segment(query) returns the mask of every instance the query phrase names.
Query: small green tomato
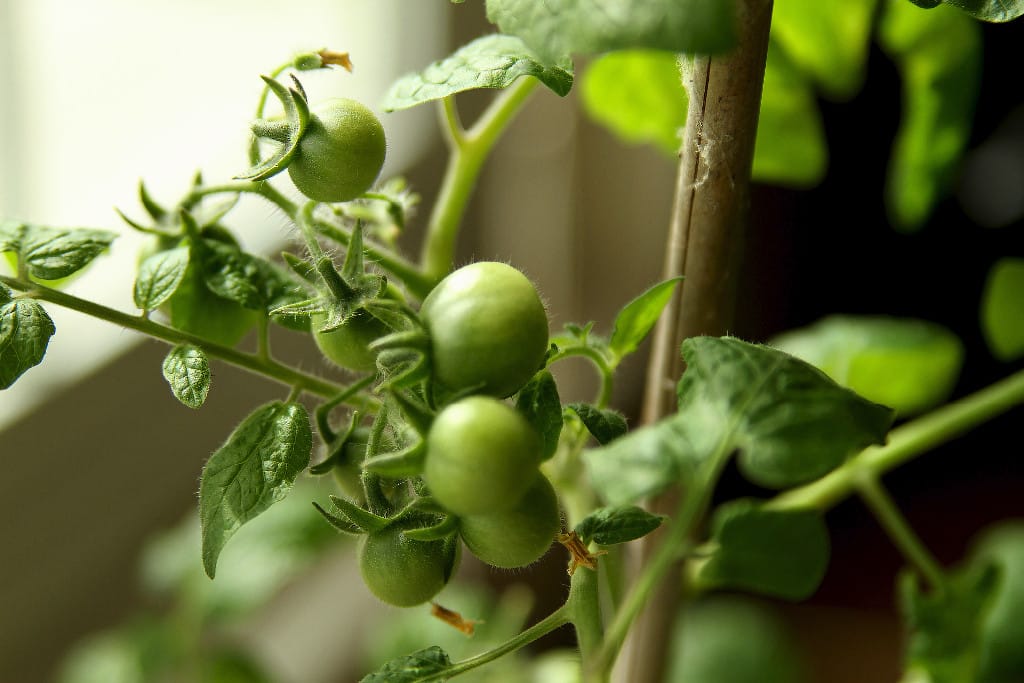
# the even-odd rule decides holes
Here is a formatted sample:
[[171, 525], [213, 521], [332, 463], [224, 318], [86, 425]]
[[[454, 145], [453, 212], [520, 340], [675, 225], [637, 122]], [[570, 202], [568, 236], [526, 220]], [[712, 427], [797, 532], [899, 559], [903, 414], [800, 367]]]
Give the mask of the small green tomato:
[[375, 115], [361, 103], [348, 99], [338, 98], [326, 102], [311, 112], [309, 123], [300, 140], [296, 151], [287, 168], [293, 183], [306, 196], [313, 200], [325, 202], [343, 202], [357, 198], [369, 190], [380, 173], [386, 154], [386, 141], [383, 127]]
[[311, 327], [316, 344], [324, 355], [338, 366], [360, 372], [371, 372], [376, 370], [376, 360], [377, 354], [369, 349], [369, 344], [390, 332], [389, 328], [382, 322], [364, 310], [359, 310], [339, 328], [325, 332], [318, 331], [326, 322], [326, 316], [322, 314], [314, 315], [311, 320]]
[[460, 533], [469, 550], [482, 561], [495, 567], [510, 568], [526, 566], [536, 561], [545, 554], [560, 529], [561, 524], [556, 493], [547, 478], [538, 473], [534, 482], [514, 508], [504, 512], [467, 516], [460, 518]]
[[483, 396], [472, 396], [448, 405], [434, 419], [426, 438], [427, 448], [423, 478], [435, 498], [443, 507], [459, 516], [497, 513], [511, 510], [516, 506], [536, 478], [541, 455], [540, 437], [524, 417], [512, 407], [496, 399]]
[[477, 262], [456, 270], [441, 281], [424, 300], [420, 313], [431, 339], [431, 356], [434, 379], [444, 388], [452, 392], [471, 390], [497, 397], [507, 397], [522, 388], [542, 366], [548, 346], [548, 321], [544, 307], [534, 286], [526, 276], [507, 264], [496, 262]]
[[389, 604], [401, 607], [410, 607], [424, 603], [436, 595], [447, 583], [457, 567], [459, 544], [452, 539], [425, 542], [412, 540], [404, 536], [400, 525], [393, 524], [380, 531], [366, 535], [360, 541], [358, 553], [360, 571], [365, 584], [376, 597]]

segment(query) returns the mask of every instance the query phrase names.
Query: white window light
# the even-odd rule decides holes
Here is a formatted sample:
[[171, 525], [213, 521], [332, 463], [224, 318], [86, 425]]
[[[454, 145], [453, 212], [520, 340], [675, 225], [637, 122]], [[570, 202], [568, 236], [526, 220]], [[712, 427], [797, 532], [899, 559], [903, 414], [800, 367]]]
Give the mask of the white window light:
[[[299, 3], [265, 0], [149, 2], [102, 0], [72, 3], [61, 0], [8, 0], [0, 3], [0, 159], [0, 219], [18, 219], [47, 225], [110, 228], [122, 233], [113, 248], [70, 286], [71, 293], [132, 312], [131, 286], [140, 236], [119, 222], [113, 207], [140, 216], [135, 190], [142, 178], [155, 196], [172, 202], [184, 192], [197, 168], [211, 181], [226, 180], [246, 167], [247, 126], [262, 84], [258, 77], [295, 53], [327, 47], [351, 53], [355, 72], [309, 73], [302, 78], [312, 99], [346, 95], [374, 107], [397, 75], [423, 66], [443, 52], [446, 39], [445, 4], [386, 0], [315, 0]], [[0, 430], [45, 400], [48, 395], [82, 378], [141, 339], [138, 335], [50, 304], [46, 306], [57, 327], [45, 361], [0, 395]], [[382, 116], [390, 143], [385, 175], [400, 172], [425, 151], [437, 126], [430, 107], [397, 116]], [[249, 202], [230, 221], [250, 251], [271, 251], [289, 237], [284, 220], [265, 205]]]

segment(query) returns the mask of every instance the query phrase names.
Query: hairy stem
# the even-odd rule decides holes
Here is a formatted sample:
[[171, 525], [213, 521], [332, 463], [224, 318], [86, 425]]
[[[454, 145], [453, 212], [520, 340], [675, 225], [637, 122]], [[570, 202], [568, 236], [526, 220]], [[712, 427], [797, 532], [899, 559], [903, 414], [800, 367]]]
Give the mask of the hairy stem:
[[[183, 203], [187, 205], [209, 195], [222, 194], [254, 194], [274, 204], [294, 223], [299, 222], [301, 208], [282, 194], [268, 182], [239, 181], [225, 184], [204, 186], [193, 191]], [[364, 240], [364, 251], [367, 257], [383, 270], [397, 278], [406, 285], [413, 295], [422, 298], [432, 287], [433, 281], [424, 276], [417, 266], [392, 250]], [[351, 233], [315, 217], [310, 219], [311, 224], [317, 232], [344, 246], [348, 245]]]
[[13, 289], [24, 292], [33, 298], [49, 302], [144, 334], [172, 345], [191, 344], [203, 350], [207, 355], [305, 392], [327, 398], [331, 397], [344, 390], [343, 386], [303, 372], [270, 359], [217, 344], [196, 336], [155, 322], [137, 315], [132, 315], [56, 290], [33, 283], [0, 275], [0, 282]]
[[572, 577], [569, 596], [567, 602], [570, 609], [582, 662], [583, 679], [585, 683], [605, 683], [607, 679], [607, 672], [589, 664], [597, 661], [603, 638], [603, 627], [598, 590], [598, 571], [581, 567], [576, 570]]
[[430, 681], [443, 681], [488, 663], [517, 650], [533, 642], [543, 636], [570, 622], [571, 618], [571, 611], [566, 603], [541, 621], [527, 629], [495, 648], [488, 651], [454, 664], [435, 675], [417, 679], [423, 683]]
[[464, 131], [459, 123], [452, 98], [446, 98], [442, 104], [442, 117], [451, 153], [439, 194], [430, 217], [420, 259], [420, 265], [425, 275], [436, 282], [443, 278], [452, 268], [458, 231], [481, 168], [495, 143], [538, 84], [534, 77], [523, 77], [507, 88], [495, 99], [473, 127]]

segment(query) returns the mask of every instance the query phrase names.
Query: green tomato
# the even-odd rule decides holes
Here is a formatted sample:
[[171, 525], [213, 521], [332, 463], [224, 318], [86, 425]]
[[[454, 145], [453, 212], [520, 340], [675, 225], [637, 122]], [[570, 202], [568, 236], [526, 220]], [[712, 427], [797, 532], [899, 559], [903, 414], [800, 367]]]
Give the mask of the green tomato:
[[520, 501], [537, 476], [541, 453], [541, 438], [523, 416], [512, 407], [496, 399], [483, 396], [472, 396], [448, 405], [434, 419], [426, 438], [427, 448], [423, 477], [432, 494], [443, 507], [459, 516], [490, 514], [512, 510]]
[[431, 354], [434, 379], [442, 388], [452, 392], [471, 390], [499, 397], [509, 396], [522, 388], [542, 366], [548, 345], [548, 321], [544, 307], [533, 285], [525, 275], [507, 264], [496, 262], [477, 262], [456, 270], [442, 280], [424, 301], [420, 313], [431, 339]]
[[556, 493], [547, 478], [538, 473], [533, 483], [516, 506], [505, 512], [460, 517], [460, 533], [469, 550], [482, 561], [495, 567], [506, 568], [522, 567], [533, 563], [545, 554], [561, 527], [561, 523]]
[[[218, 296], [206, 286], [198, 264], [190, 263], [177, 290], [159, 309], [169, 318], [172, 327], [226, 346], [234, 346], [259, 322], [260, 312], [245, 308], [232, 300]], [[141, 248], [137, 258], [138, 265], [160, 251], [172, 249], [183, 244], [184, 238], [175, 236], [163, 235], [150, 240]], [[226, 228], [216, 224], [204, 227], [199, 235], [203, 238], [238, 248], [238, 243]]]
[[295, 153], [288, 165], [288, 172], [295, 186], [310, 199], [325, 202], [341, 202], [355, 199], [369, 190], [380, 173], [386, 154], [386, 142], [384, 130], [379, 120], [367, 107], [353, 100], [340, 98], [327, 101], [313, 112]]
[[447, 583], [454, 572], [458, 558], [458, 543], [451, 539], [424, 542], [405, 538], [401, 525], [393, 524], [380, 531], [366, 535], [361, 539], [358, 551], [360, 571], [365, 584], [376, 597], [389, 604], [401, 607], [410, 607], [424, 603], [436, 595]]
[[326, 316], [322, 314], [314, 315], [311, 320], [311, 326], [316, 344], [325, 357], [341, 367], [361, 372], [371, 372], [376, 370], [376, 360], [377, 354], [368, 348], [369, 344], [390, 332], [389, 328], [382, 322], [364, 310], [359, 310], [339, 328], [326, 332], [320, 332], [319, 328], [326, 324]]
[[173, 327], [225, 346], [235, 346], [258, 322], [261, 314], [257, 311], [248, 309], [235, 302], [217, 295], [206, 286], [199, 268], [190, 263], [179, 287], [161, 308], [168, 316]]

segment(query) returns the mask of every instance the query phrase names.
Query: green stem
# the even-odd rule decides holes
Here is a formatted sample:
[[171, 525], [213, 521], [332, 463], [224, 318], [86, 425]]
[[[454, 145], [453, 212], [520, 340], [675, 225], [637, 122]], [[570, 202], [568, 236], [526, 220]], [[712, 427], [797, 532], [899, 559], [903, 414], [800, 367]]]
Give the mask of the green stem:
[[582, 661], [583, 680], [587, 683], [601, 683], [607, 680], [607, 673], [588, 665], [596, 660], [602, 643], [603, 627], [598, 590], [598, 571], [580, 567], [573, 574], [567, 603], [576, 632], [578, 645]]
[[219, 194], [254, 194], [274, 204], [294, 221], [299, 209], [297, 204], [286, 197], [268, 182], [239, 181], [214, 185], [207, 185], [194, 189], [182, 202], [183, 206], [190, 207], [204, 197]]
[[944, 590], [946, 580], [942, 567], [919, 538], [888, 493], [874, 475], [867, 474], [856, 481], [856, 486], [859, 493], [888, 535], [910, 564], [915, 567], [928, 582], [938, 591]]
[[495, 99], [473, 127], [467, 131], [462, 130], [451, 98], [446, 98], [442, 104], [443, 119], [451, 152], [443, 181], [429, 221], [420, 259], [420, 265], [426, 277], [433, 282], [439, 281], [451, 270], [454, 259], [455, 243], [460, 225], [481, 168], [495, 143], [538, 84], [535, 78], [525, 76], [506, 89]]
[[258, 327], [257, 357], [265, 361], [271, 361], [269, 330], [269, 316], [264, 314], [259, 317]]
[[418, 679], [423, 683], [430, 681], [442, 681], [466, 672], [500, 658], [525, 646], [571, 621], [571, 611], [567, 604], [560, 607], [544, 619], [493, 649], [462, 661], [458, 662], [434, 675]]
[[576, 346], [563, 349], [549, 358], [547, 362], [547, 367], [551, 367], [554, 363], [569, 357], [584, 357], [591, 361], [598, 372], [600, 384], [596, 401], [597, 407], [604, 409], [610, 403], [614, 385], [614, 377], [615, 367], [609, 364], [606, 358], [596, 349], [585, 346]]
[[341, 385], [307, 374], [268, 358], [261, 358], [259, 354], [245, 353], [230, 347], [223, 346], [136, 315], [131, 315], [66, 293], [33, 283], [0, 275], [0, 282], [12, 288], [26, 293], [33, 298], [49, 302], [144, 334], [172, 345], [189, 344], [199, 347], [208, 355], [276, 381], [282, 384], [322, 397], [332, 397], [345, 389]]
[[877, 477], [933, 448], [958, 436], [1024, 402], [1024, 371], [1020, 371], [957, 401], [948, 404], [891, 431], [885, 445], [866, 449], [829, 474], [819, 480], [776, 496], [768, 505], [775, 509], [812, 508], [827, 510], [852, 493], [864, 474]]
[[610, 671], [629, 630], [646, 603], [650, 595], [667, 571], [676, 564], [690, 543], [690, 537], [709, 500], [722, 465], [727, 459], [728, 451], [722, 451], [710, 460], [705, 476], [695, 477], [683, 498], [678, 514], [674, 515], [669, 526], [658, 540], [659, 545], [623, 600], [609, 627], [595, 663], [595, 669], [606, 674]]
[[[364, 241], [364, 251], [369, 258], [383, 270], [393, 275], [406, 285], [412, 294], [421, 299], [428, 293], [435, 282], [424, 275], [417, 266], [389, 249]], [[232, 193], [237, 194], [247, 193], [257, 195], [274, 204], [296, 224], [300, 221], [300, 207], [282, 194], [268, 182], [259, 182], [240, 181], [238, 182], [205, 186], [194, 190], [183, 202], [186, 206], [208, 195]], [[309, 223], [315, 231], [346, 247], [350, 240], [350, 234], [324, 221], [311, 218]]]

